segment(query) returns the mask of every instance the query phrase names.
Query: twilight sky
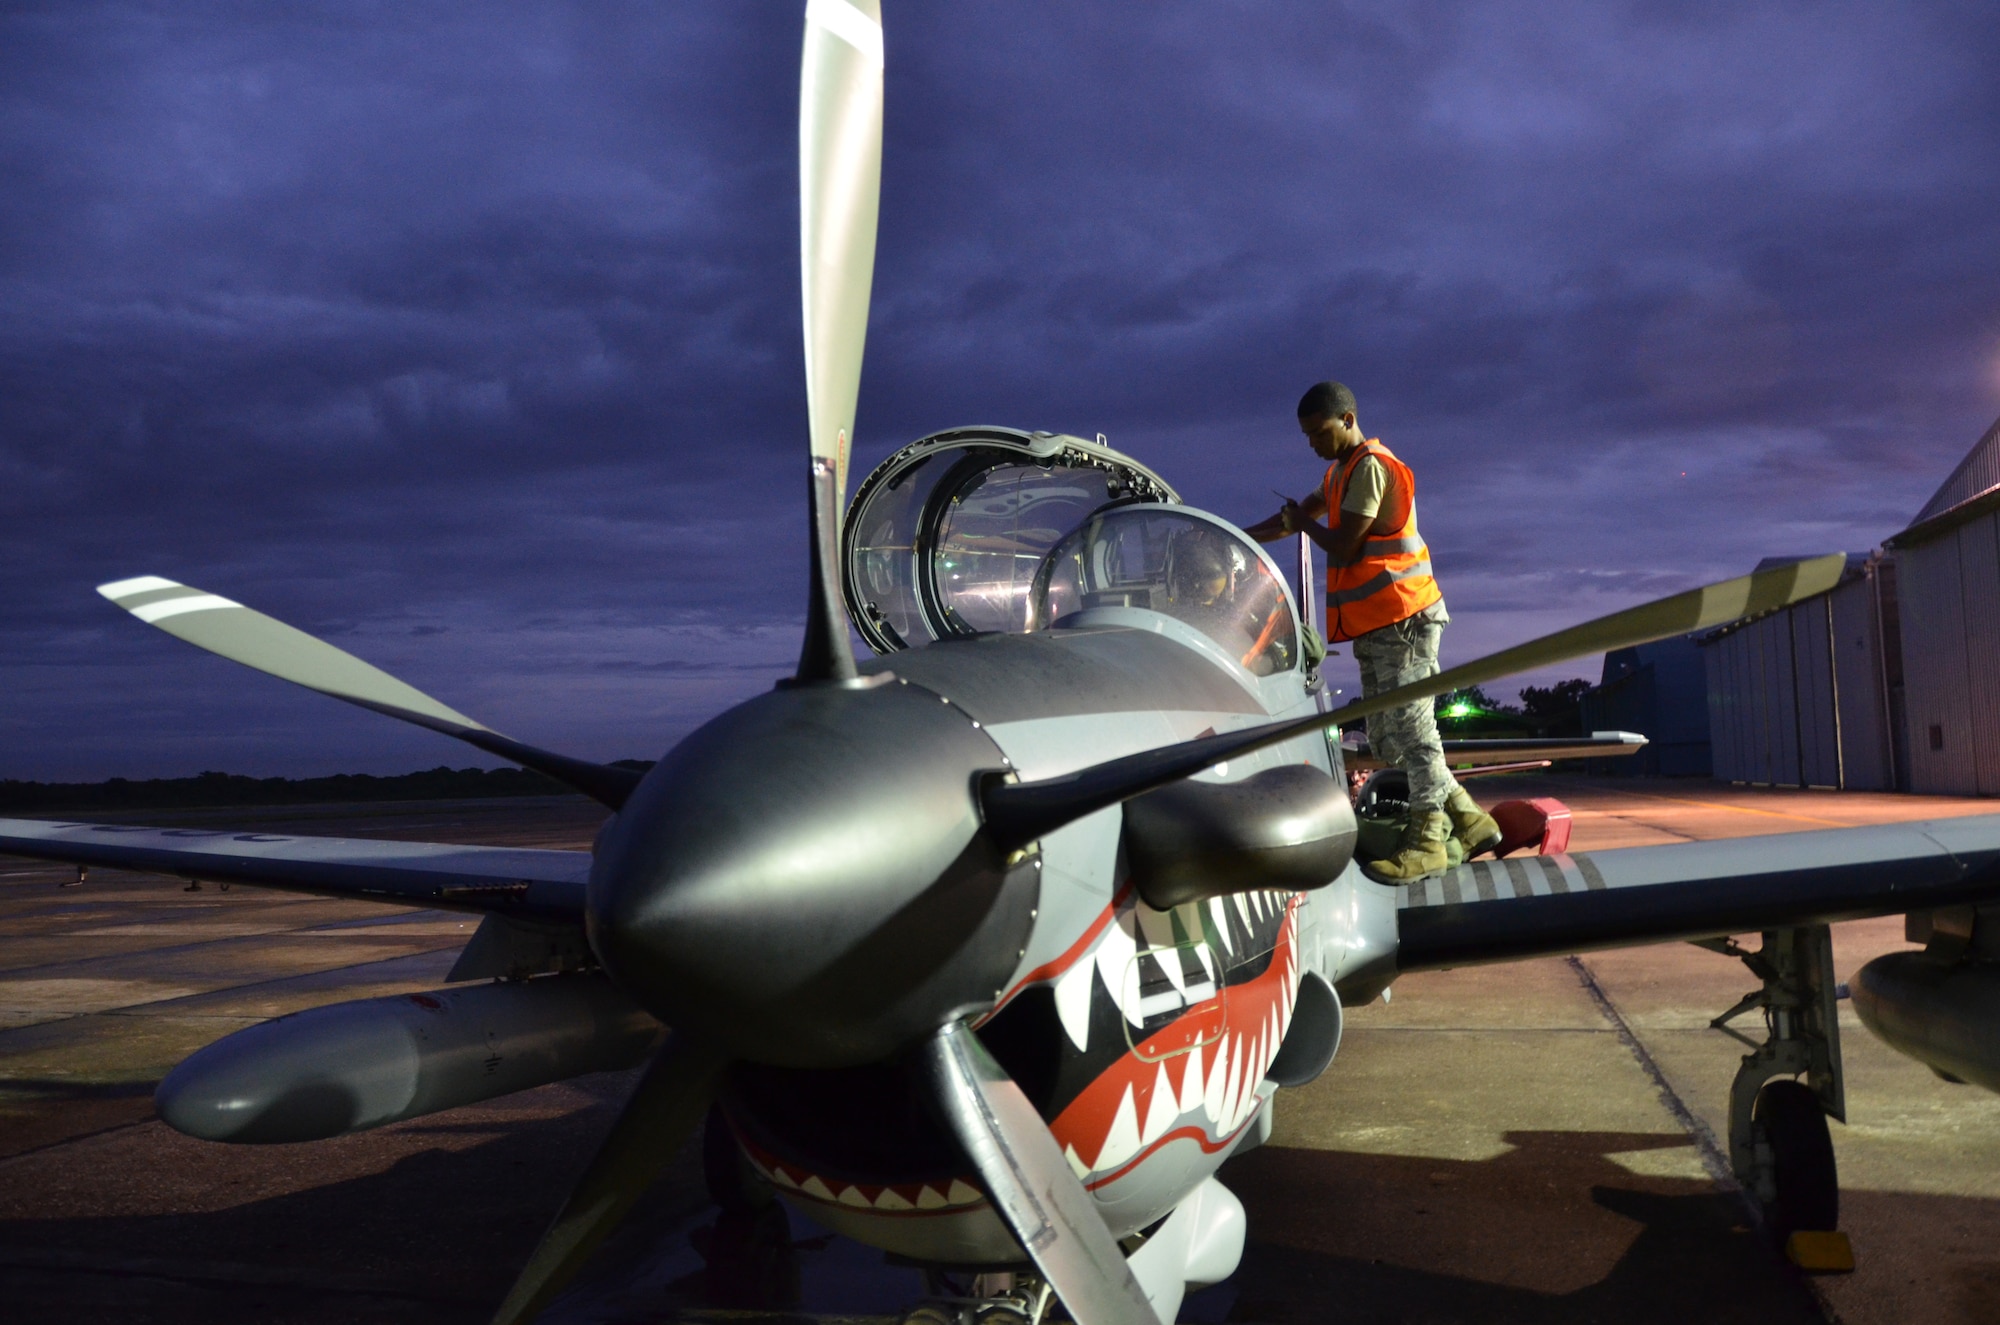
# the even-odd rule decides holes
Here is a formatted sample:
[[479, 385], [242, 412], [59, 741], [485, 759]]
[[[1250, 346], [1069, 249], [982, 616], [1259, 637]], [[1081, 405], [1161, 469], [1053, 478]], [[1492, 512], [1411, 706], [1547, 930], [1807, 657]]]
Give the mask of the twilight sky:
[[[233, 597], [334, 641], [513, 736], [587, 757], [654, 757], [706, 717], [790, 668], [802, 619], [804, 430], [797, 299], [796, 115], [801, 3], [92, 4], [65, 0], [0, 9], [0, 591], [0, 778], [384, 772], [486, 761], [459, 745], [214, 660], [139, 624], [92, 593], [97, 582], [152, 572]], [[882, 227], [855, 474], [914, 437], [968, 421], [1107, 435], [1205, 507], [1247, 523], [1319, 475], [1290, 418], [1299, 391], [1325, 375], [1355, 387], [1365, 423], [1417, 469], [1423, 522], [1453, 614], [1447, 664], [1790, 553], [1866, 549], [1904, 525], [2000, 409], [2000, 20], [1991, 0], [1945, 2], [1087, 3], [886, 0], [888, 70]], [[1596, 658], [1530, 680], [1597, 672]]]

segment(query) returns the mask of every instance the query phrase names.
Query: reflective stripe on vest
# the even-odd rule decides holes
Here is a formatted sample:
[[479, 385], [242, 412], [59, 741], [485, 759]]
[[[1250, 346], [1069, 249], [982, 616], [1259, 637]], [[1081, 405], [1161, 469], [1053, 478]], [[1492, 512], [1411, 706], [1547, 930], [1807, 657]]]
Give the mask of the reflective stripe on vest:
[[1384, 533], [1365, 537], [1352, 564], [1327, 567], [1328, 641], [1346, 641], [1403, 620], [1441, 600], [1427, 548], [1417, 530], [1412, 472], [1376, 439], [1369, 439], [1345, 460], [1329, 468], [1322, 483], [1329, 524], [1337, 526], [1342, 500], [1355, 469], [1363, 458], [1372, 455], [1388, 469], [1391, 479], [1389, 499], [1406, 503], [1400, 513], [1386, 505], [1377, 522], [1390, 521]]

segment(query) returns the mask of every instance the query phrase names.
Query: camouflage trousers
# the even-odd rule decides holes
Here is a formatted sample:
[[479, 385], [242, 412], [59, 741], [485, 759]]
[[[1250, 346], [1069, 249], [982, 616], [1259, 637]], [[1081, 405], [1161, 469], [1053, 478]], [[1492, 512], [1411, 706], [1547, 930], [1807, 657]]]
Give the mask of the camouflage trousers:
[[[1409, 781], [1411, 813], [1439, 810], [1458, 785], [1445, 762], [1432, 700], [1426, 699], [1368, 717], [1367, 730], [1371, 754], [1404, 771]], [[1351, 642], [1361, 675], [1364, 698], [1433, 676], [1440, 671], [1438, 652], [1443, 623], [1424, 613], [1359, 636]]]

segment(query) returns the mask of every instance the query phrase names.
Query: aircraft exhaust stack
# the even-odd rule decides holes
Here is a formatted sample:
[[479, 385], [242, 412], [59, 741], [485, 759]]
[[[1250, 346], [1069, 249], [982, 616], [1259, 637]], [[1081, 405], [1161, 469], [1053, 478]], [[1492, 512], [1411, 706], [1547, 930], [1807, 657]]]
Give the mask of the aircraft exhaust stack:
[[660, 1040], [661, 1025], [598, 975], [556, 975], [518, 982], [482, 984], [324, 1006], [248, 1027], [200, 1050], [171, 1071], [154, 1095], [161, 1119], [186, 1135], [209, 1141], [271, 1143], [322, 1139], [459, 1106], [593, 1072], [628, 1068], [639, 1062]]
[[2000, 965], [1974, 961], [1947, 965], [1919, 951], [1901, 951], [1880, 956], [1864, 965], [1851, 979], [1852, 1002], [1863, 1023], [1886, 1044], [1946, 1077], [2000, 1092]]
[[1185, 780], [1131, 799], [1124, 806], [1124, 844], [1132, 880], [1146, 903], [1161, 910], [1204, 898], [1259, 889], [1302, 891], [1326, 886], [1342, 872], [1353, 855], [1358, 825], [1344, 784], [1313, 766], [1298, 763], [1268, 769], [1231, 784]]

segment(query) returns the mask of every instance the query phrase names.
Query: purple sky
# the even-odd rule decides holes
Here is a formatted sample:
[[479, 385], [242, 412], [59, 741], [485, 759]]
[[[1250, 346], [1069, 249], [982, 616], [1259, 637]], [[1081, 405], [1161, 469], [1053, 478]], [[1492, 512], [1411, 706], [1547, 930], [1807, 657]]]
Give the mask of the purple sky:
[[[766, 687], [795, 658], [804, 574], [795, 163], [800, 4], [91, 5], [65, 0], [0, 14], [0, 578], [0, 778], [388, 772], [475, 759], [458, 745], [207, 658], [110, 608], [92, 585], [152, 572], [234, 597], [323, 635], [514, 736], [589, 757], [654, 756], [722, 705]], [[888, 88], [881, 256], [857, 429], [863, 466], [921, 434], [968, 421], [1107, 435], [1204, 506], [1246, 523], [1318, 477], [1289, 416], [1306, 384], [1333, 375], [1357, 389], [1364, 422], [1416, 467], [1423, 521], [1453, 613], [1447, 663], [1751, 566], [1764, 555], [1868, 548], [1904, 524], [2000, 409], [2000, 21], [1990, 0], [1947, 3], [1098, 4], [887, 1]]]

